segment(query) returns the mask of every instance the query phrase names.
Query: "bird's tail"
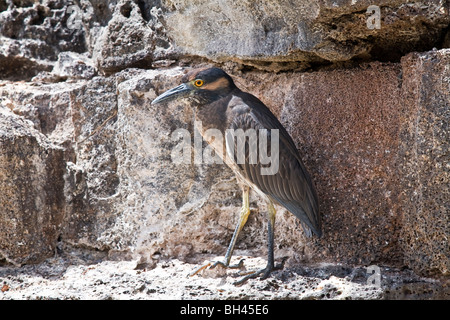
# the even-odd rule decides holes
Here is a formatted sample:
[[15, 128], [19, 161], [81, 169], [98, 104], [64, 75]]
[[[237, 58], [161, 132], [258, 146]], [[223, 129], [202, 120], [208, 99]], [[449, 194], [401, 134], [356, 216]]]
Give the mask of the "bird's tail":
[[[306, 236], [310, 238], [312, 237], [313, 233], [312, 229], [307, 225], [303, 222], [301, 222], [302, 227]], [[317, 231], [317, 228], [314, 232], [314, 233], [319, 239], [322, 235], [322, 232], [319, 228]]]
[[300, 222], [306, 236], [310, 238], [311, 236], [312, 238], [312, 231], [305, 223], [301, 222]]

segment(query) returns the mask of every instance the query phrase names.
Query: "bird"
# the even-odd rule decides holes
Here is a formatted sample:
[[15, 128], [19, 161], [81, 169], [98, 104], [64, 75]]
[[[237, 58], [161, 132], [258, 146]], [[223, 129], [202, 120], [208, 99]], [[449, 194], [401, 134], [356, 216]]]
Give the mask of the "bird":
[[[266, 279], [273, 271], [283, 267], [284, 262], [280, 265], [275, 265], [274, 256], [274, 232], [276, 211], [274, 204], [284, 207], [299, 219], [307, 237], [314, 235], [320, 238], [322, 234], [321, 218], [317, 193], [311, 177], [302, 161], [298, 150], [292, 138], [277, 118], [262, 101], [253, 95], [239, 89], [231, 76], [219, 67], [195, 68], [182, 77], [181, 84], [163, 93], [154, 99], [151, 104], [155, 105], [177, 100], [183, 100], [194, 109], [195, 123], [201, 122], [200, 134], [231, 169], [235, 174], [242, 189], [242, 206], [236, 226], [223, 261], [209, 263], [192, 273], [193, 276], [207, 267], [212, 268], [219, 266], [230, 268], [237, 268], [242, 266], [243, 259], [237, 265], [229, 265], [236, 241], [250, 214], [249, 195], [250, 190], [256, 191], [267, 204], [268, 236], [268, 252], [267, 265], [263, 268], [250, 273], [235, 283], [239, 285], [252, 278]], [[272, 157], [277, 152], [275, 159], [279, 163], [270, 163], [275, 168], [272, 172], [262, 172], [269, 171], [269, 164], [254, 153], [255, 149], [261, 151], [265, 145]], [[211, 138], [210, 129], [219, 130], [224, 139]], [[235, 134], [240, 130], [256, 134]]]

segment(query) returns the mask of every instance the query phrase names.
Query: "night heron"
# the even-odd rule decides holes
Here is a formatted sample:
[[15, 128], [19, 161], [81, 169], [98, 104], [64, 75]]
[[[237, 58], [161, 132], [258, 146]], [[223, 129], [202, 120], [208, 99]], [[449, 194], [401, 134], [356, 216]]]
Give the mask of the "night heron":
[[[283, 206], [300, 220], [306, 235], [311, 236], [313, 232], [319, 238], [322, 234], [317, 195], [310, 176], [302, 162], [298, 151], [292, 139], [283, 126], [267, 107], [256, 97], [239, 89], [229, 75], [219, 68], [207, 68], [190, 71], [183, 77], [182, 84], [158, 96], [152, 103], [152, 105], [177, 99], [185, 98], [194, 109], [196, 122], [201, 122], [200, 134], [213, 147], [215, 151], [234, 172], [243, 189], [243, 203], [239, 218], [224, 260], [209, 264], [197, 270], [194, 274], [208, 266], [212, 268], [218, 265], [225, 267], [236, 267], [242, 264], [231, 266], [230, 262], [236, 240], [250, 213], [249, 200], [249, 190], [253, 188], [268, 204], [268, 259], [266, 267], [244, 277], [238, 284], [261, 275], [262, 279], [267, 278], [272, 271], [278, 267], [274, 263], [274, 225], [276, 212], [273, 204], [276, 203]], [[210, 135], [211, 129], [218, 130], [225, 139], [218, 139]], [[260, 156], [264, 150], [266, 155], [277, 156], [271, 158], [275, 163], [268, 163], [266, 158], [258, 157], [258, 150]]]

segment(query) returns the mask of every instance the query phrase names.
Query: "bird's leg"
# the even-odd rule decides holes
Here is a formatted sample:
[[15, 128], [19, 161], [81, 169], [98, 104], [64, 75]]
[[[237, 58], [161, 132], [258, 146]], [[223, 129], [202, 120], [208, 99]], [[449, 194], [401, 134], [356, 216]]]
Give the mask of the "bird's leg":
[[237, 238], [240, 232], [244, 226], [247, 221], [248, 217], [250, 214], [249, 198], [249, 194], [250, 190], [248, 186], [243, 186], [243, 203], [241, 211], [239, 216], [239, 220], [237, 224], [223, 261], [217, 261], [213, 263], [209, 263], [197, 269], [189, 275], [192, 276], [207, 268], [214, 268], [219, 265], [226, 268], [240, 268], [243, 264], [243, 260], [240, 260], [238, 264], [230, 265], [231, 258]]
[[247, 281], [248, 279], [255, 278], [262, 274], [261, 279], [266, 279], [270, 275], [271, 271], [281, 269], [284, 267], [285, 258], [280, 265], [274, 266], [274, 230], [276, 211], [271, 200], [268, 204], [268, 259], [266, 267], [260, 270], [250, 273], [240, 280], [234, 283], [236, 285], [240, 285]]
[[228, 248], [223, 262], [219, 261], [215, 262], [211, 267], [212, 269], [218, 265], [225, 267], [234, 268], [238, 268], [242, 266], [243, 260], [241, 260], [238, 264], [230, 266], [229, 265], [236, 241], [239, 234], [242, 229], [247, 221], [248, 217], [250, 213], [249, 200], [249, 187], [244, 185], [243, 190], [243, 203], [239, 218], [239, 220], [237, 224]]

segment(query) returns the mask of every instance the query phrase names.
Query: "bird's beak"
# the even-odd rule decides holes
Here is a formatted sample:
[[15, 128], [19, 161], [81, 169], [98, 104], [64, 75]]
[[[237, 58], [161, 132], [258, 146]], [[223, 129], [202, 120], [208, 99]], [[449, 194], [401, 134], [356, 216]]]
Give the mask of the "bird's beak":
[[190, 93], [191, 90], [187, 84], [182, 84], [178, 86], [167, 91], [160, 95], [154, 100], [153, 100], [151, 104], [154, 105], [162, 102], [166, 102], [186, 96]]

